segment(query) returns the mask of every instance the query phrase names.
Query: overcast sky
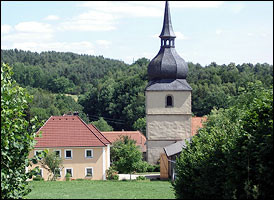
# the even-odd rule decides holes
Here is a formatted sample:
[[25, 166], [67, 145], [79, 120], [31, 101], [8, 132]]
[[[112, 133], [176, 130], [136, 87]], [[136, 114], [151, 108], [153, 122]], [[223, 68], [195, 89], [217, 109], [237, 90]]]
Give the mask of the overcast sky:
[[[160, 40], [159, 36], [162, 28], [165, 2], [161, 1], [1, 1], [1, 49], [20, 49], [35, 52], [47, 51], [72, 52], [80, 54], [101, 55], [107, 58], [118, 59], [130, 64], [143, 56], [151, 60], [158, 53], [160, 46]], [[170, 1], [171, 18], [174, 31], [177, 37], [175, 41], [176, 49], [180, 56], [189, 62], [198, 63], [204, 66], [214, 62], [218, 64], [228, 64], [232, 62], [237, 64], [248, 63], [265, 63], [273, 64], [273, 1], [189, 1]]]

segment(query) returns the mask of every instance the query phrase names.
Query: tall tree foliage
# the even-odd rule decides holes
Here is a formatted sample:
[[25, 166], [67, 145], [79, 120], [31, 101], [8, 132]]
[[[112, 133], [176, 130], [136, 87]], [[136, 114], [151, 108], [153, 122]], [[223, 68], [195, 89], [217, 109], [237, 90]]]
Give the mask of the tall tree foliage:
[[215, 110], [209, 115], [205, 128], [201, 129], [198, 135], [193, 137], [192, 143], [185, 148], [176, 162], [177, 177], [174, 184], [175, 193], [177, 198], [188, 199], [197, 199], [201, 198], [212, 199], [226, 199], [237, 198], [241, 199], [252, 198], [272, 199], [274, 197], [273, 188], [273, 93], [273, 89], [265, 89], [260, 82], [253, 84], [249, 84], [247, 88], [242, 90], [240, 95], [230, 100], [230, 108]]
[[[61, 94], [66, 93], [79, 95], [79, 103], [84, 107], [82, 111], [89, 115], [89, 121], [95, 121], [102, 117], [116, 130], [124, 129], [129, 130], [136, 129], [138, 123], [138, 129], [146, 129], [140, 126], [141, 119], [145, 117], [145, 101], [144, 90], [147, 84], [147, 67], [149, 60], [145, 58], [138, 59], [135, 63], [129, 65], [119, 61], [105, 58], [101, 56], [97, 56], [80, 55], [72, 53], [49, 52], [35, 53], [14, 49], [16, 50], [1, 50], [1, 60], [10, 63], [14, 64], [14, 79], [22, 86], [28, 86], [42, 89]], [[192, 111], [195, 116], [201, 116], [208, 115], [212, 109], [228, 108], [228, 102], [230, 98], [239, 95], [241, 88], [246, 88], [248, 82], [254, 82], [259, 79], [263, 84], [264, 88], [269, 88], [273, 83], [273, 66], [266, 63], [253, 65], [249, 63], [238, 64], [232, 63], [225, 65], [219, 65], [213, 62], [207, 66], [203, 66], [189, 62], [189, 72], [187, 77], [187, 81], [193, 89], [192, 94]], [[36, 107], [32, 112], [39, 112], [39, 116], [46, 116], [50, 109], [52, 114], [57, 110], [52, 107], [45, 110], [40, 110]]]
[[113, 131], [113, 128], [103, 119], [105, 118], [100, 117], [98, 121], [95, 121], [91, 122], [95, 127], [96, 125], [96, 129], [97, 128], [101, 131]]
[[15, 81], [11, 78], [12, 74], [12, 68], [5, 64], [2, 64], [1, 71], [1, 198], [5, 199], [8, 198], [12, 198], [16, 199], [21, 198], [30, 192], [28, 186], [27, 179], [32, 177], [34, 171], [26, 173], [26, 167], [29, 166], [31, 161], [36, 161], [28, 158], [30, 152], [34, 145], [34, 137], [37, 130], [37, 125], [40, 126], [35, 119], [30, 119], [28, 115], [28, 109], [31, 98], [24, 89], [18, 86]]
[[115, 142], [114, 143], [111, 149], [111, 155], [112, 165], [113, 165], [115, 169], [119, 171], [119, 173], [130, 173], [130, 180], [132, 172], [137, 170], [142, 162], [142, 154], [139, 148], [136, 144], [136, 141], [131, 139], [127, 136], [122, 136], [120, 139]]
[[62, 166], [63, 161], [62, 158], [57, 155], [55, 151], [53, 151], [49, 153], [40, 161], [42, 166], [49, 171], [50, 175], [49, 174], [48, 180], [55, 181], [58, 177], [60, 173], [60, 172], [63, 168], [63, 164]]

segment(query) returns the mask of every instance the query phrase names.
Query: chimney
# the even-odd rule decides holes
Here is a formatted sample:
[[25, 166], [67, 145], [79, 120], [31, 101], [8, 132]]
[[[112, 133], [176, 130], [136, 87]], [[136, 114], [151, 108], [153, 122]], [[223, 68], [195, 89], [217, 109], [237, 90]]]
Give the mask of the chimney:
[[76, 110], [73, 114], [74, 116], [78, 116], [79, 114], [78, 110], [77, 112]]

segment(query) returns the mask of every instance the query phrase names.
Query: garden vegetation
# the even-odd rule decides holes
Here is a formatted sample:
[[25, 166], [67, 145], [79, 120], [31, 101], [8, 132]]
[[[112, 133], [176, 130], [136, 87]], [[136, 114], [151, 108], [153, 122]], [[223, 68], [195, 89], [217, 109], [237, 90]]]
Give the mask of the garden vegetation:
[[176, 167], [177, 177], [173, 185], [176, 192], [176, 197], [182, 199], [274, 199], [273, 184], [273, 89], [265, 89], [260, 82], [248, 84], [247, 90], [241, 91], [241, 94], [236, 98], [231, 99], [231, 106], [226, 109], [213, 110], [209, 116], [204, 128], [200, 130], [198, 135], [194, 136], [191, 143], [182, 152], [176, 163]]

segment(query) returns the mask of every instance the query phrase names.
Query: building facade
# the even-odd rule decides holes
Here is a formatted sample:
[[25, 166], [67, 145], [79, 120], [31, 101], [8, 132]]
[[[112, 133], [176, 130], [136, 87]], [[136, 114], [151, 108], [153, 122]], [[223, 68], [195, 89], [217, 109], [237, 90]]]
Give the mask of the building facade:
[[[104, 180], [106, 179], [106, 171], [110, 165], [110, 142], [103, 136], [97, 128], [91, 125], [89, 127], [78, 115], [65, 115], [63, 116], [51, 116], [41, 128], [38, 132], [41, 132], [41, 137], [36, 137], [35, 140], [37, 142], [34, 148], [30, 153], [29, 158], [33, 157], [38, 152], [42, 150], [48, 149], [50, 152], [55, 151], [57, 155], [61, 157], [63, 162], [60, 174], [57, 180], [65, 180], [66, 173], [70, 174], [72, 179], [81, 179]], [[46, 169], [42, 167], [41, 163], [32, 165], [31, 169], [37, 166], [40, 168], [40, 175], [47, 181], [50, 173]]]
[[188, 69], [187, 63], [179, 56], [175, 49], [175, 39], [176, 37], [173, 31], [171, 20], [169, 4], [166, 0], [163, 27], [160, 35], [161, 45], [159, 52], [151, 61], [148, 66], [148, 74], [149, 82], [145, 90], [146, 102], [146, 120], [147, 124], [146, 128], [147, 138], [147, 161], [152, 164], [156, 164], [159, 161], [161, 153], [164, 153], [164, 147], [187, 138], [191, 137], [191, 121], [192, 117], [191, 110], [191, 97], [192, 89], [189, 85], [186, 80]]

